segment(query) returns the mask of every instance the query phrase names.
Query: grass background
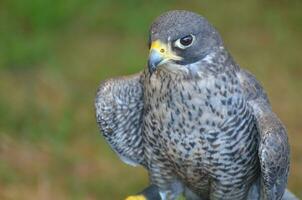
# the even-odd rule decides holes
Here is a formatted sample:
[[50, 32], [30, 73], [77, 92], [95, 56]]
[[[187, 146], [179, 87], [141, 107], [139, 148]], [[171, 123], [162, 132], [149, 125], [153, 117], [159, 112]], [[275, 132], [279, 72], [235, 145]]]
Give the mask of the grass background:
[[148, 29], [152, 20], [162, 12], [172, 9], [188, 9], [203, 14], [217, 27], [224, 39], [227, 47], [239, 64], [253, 72], [265, 87], [270, 97], [273, 107], [288, 129], [292, 152], [292, 161], [289, 188], [302, 198], [302, 125], [301, 121], [302, 117], [302, 55], [302, 0], [257, 0], [251, 1], [185, 0], [125, 0], [121, 1], [103, 0], [99, 1], [73, 0], [0, 0], [0, 7], [0, 199], [24, 200], [73, 199], [120, 199], [139, 190], [147, 185], [147, 173], [141, 168], [133, 168], [122, 163], [110, 149], [98, 132], [94, 116], [94, 97], [98, 84], [101, 80], [112, 76], [129, 74], [139, 71], [146, 65], [147, 55], [147, 41]]

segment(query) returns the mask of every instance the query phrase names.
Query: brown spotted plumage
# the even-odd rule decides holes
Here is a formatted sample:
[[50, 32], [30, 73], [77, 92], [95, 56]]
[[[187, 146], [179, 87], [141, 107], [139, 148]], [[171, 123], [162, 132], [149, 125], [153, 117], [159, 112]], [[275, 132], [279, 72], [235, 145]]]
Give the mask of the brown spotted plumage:
[[[286, 189], [289, 166], [289, 147], [286, 130], [279, 119], [273, 112], [265, 92], [253, 75], [239, 67], [225, 48], [218, 32], [208, 23], [206, 19], [194, 13], [186, 11], [170, 11], [159, 17], [153, 24], [150, 31], [150, 54], [147, 69], [136, 75], [122, 78], [112, 79], [101, 84], [95, 102], [97, 119], [100, 129], [108, 142], [124, 162], [135, 165], [140, 164], [148, 170], [151, 183], [157, 186], [161, 199], [175, 199], [181, 192], [189, 199], [263, 199], [268, 200], [281, 199]], [[290, 193], [286, 192], [287, 199], [291, 199]]]

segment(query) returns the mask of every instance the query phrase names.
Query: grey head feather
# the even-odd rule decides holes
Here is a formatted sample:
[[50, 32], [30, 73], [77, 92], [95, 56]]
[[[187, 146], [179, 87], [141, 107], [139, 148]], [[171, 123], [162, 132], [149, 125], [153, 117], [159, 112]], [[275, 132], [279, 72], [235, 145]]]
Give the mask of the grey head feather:
[[[219, 49], [223, 44], [222, 40], [217, 30], [203, 17], [195, 13], [187, 11], [181, 10], [175, 10], [173, 11], [169, 11], [163, 14], [157, 18], [151, 26], [150, 31], [150, 43], [155, 40], [159, 40], [165, 43], [172, 43], [171, 47], [174, 52], [178, 55], [184, 58], [182, 61], [176, 61], [177, 65], [178, 64], [184, 65], [196, 62], [200, 60], [210, 53]], [[196, 40], [193, 45], [189, 48], [185, 50], [179, 49], [173, 46], [173, 42], [180, 38], [184, 37], [191, 34], [196, 35]]]

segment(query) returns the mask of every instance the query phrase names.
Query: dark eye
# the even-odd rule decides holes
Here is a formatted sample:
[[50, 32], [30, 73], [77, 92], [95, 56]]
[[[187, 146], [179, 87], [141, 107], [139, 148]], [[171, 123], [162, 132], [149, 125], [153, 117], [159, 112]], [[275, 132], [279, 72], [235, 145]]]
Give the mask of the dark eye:
[[186, 36], [180, 39], [180, 43], [184, 46], [187, 46], [191, 44], [193, 40], [193, 39], [192, 35], [187, 35], [189, 36]]
[[174, 45], [176, 46], [174, 47], [177, 47], [181, 49], [185, 49], [192, 45], [195, 39], [195, 36], [191, 34], [190, 34], [175, 41]]

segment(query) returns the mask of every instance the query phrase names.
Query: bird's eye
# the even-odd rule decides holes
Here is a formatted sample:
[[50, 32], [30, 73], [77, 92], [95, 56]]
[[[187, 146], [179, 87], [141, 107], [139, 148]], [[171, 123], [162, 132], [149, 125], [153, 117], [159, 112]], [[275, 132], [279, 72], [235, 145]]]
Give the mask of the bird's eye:
[[175, 47], [177, 47], [181, 49], [185, 49], [192, 45], [195, 39], [195, 36], [191, 34], [186, 36], [185, 36], [175, 41]]

